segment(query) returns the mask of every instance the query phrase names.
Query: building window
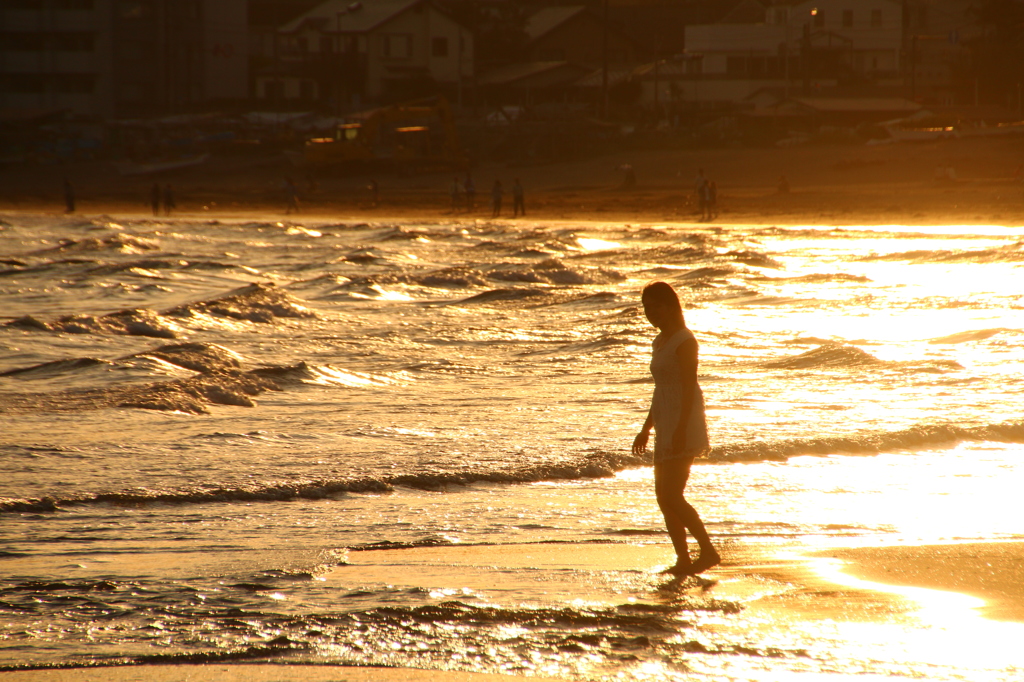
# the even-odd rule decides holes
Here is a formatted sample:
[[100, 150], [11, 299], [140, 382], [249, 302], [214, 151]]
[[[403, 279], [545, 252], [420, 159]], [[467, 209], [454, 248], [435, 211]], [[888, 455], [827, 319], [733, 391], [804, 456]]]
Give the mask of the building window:
[[842, 17], [842, 26], [845, 28], [849, 28], [853, 27], [854, 19], [853, 10], [847, 9], [843, 10]]
[[747, 62], [746, 57], [740, 56], [727, 56], [726, 72], [729, 74], [745, 74], [747, 69]]
[[16, 94], [35, 94], [44, 92], [45, 89], [43, 79], [35, 74], [0, 74], [0, 91]]
[[284, 83], [279, 80], [272, 80], [266, 82], [264, 86], [264, 92], [265, 98], [274, 101], [280, 101], [284, 99]]
[[56, 74], [54, 77], [54, 90], [59, 93], [68, 94], [90, 94], [94, 92], [95, 86], [95, 78], [94, 74]]
[[123, 19], [141, 19], [146, 13], [146, 5], [140, 0], [123, 0], [120, 4], [120, 14]]
[[447, 57], [449, 52], [448, 47], [448, 39], [445, 37], [433, 37], [431, 43], [431, 53], [433, 57]]
[[409, 59], [412, 55], [412, 36], [407, 34], [387, 34], [382, 36], [382, 56], [386, 58], [399, 59]]
[[333, 39], [329, 36], [320, 36], [320, 52], [326, 54], [334, 52], [334, 43]]
[[315, 91], [314, 82], [305, 79], [300, 81], [299, 94], [300, 99], [307, 101], [310, 101], [314, 99]]
[[16, 52], [35, 52], [44, 51], [46, 43], [44, 34], [35, 32], [11, 32], [0, 34], [0, 43], [7, 51]]
[[61, 10], [70, 10], [85, 11], [92, 10], [94, 6], [93, 0], [52, 0], [54, 9]]
[[128, 83], [121, 86], [119, 93], [119, 99], [124, 102], [135, 103], [140, 102], [147, 98], [147, 91], [137, 84]]
[[882, 25], [882, 9], [873, 9], [871, 12], [870, 24], [872, 28], [880, 28]]
[[53, 45], [55, 51], [62, 52], [92, 52], [94, 49], [94, 35], [89, 32], [67, 32], [54, 34]]

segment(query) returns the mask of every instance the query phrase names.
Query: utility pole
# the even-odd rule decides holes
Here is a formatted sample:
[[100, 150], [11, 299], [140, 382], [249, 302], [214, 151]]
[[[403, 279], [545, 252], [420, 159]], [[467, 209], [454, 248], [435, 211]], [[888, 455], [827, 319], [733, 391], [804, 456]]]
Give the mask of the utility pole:
[[606, 119], [608, 116], [608, 106], [609, 102], [608, 91], [609, 87], [608, 85], [609, 77], [608, 68], [609, 18], [609, 0], [604, 0], [603, 5], [603, 21], [602, 74], [602, 117]]

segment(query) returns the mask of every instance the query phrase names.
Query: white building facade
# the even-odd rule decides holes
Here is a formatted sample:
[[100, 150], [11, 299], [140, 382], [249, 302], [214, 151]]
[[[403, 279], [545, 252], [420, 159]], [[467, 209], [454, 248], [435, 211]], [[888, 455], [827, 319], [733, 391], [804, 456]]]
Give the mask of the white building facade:
[[793, 93], [818, 91], [843, 85], [859, 86], [896, 87], [901, 83], [901, 56], [903, 45], [902, 5], [897, 0], [815, 0], [798, 2], [778, 2], [764, 9], [763, 20], [686, 26], [686, 52], [689, 57], [700, 61], [700, 77], [686, 84], [685, 97], [707, 101], [739, 101], [766, 87]]

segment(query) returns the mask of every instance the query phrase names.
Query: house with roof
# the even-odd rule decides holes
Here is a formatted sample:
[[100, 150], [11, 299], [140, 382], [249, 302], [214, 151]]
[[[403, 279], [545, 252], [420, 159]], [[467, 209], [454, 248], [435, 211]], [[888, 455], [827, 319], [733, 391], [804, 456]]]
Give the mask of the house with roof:
[[741, 0], [730, 13], [714, 24], [691, 25], [685, 28], [687, 54], [700, 60], [699, 77], [687, 85], [685, 97], [704, 102], [738, 102], [765, 88], [775, 89], [781, 94], [817, 94], [840, 90], [875, 95], [886, 91], [897, 92], [902, 88], [901, 57], [903, 49], [903, 9], [900, 0], [777, 0], [767, 5], [755, 0]]
[[456, 92], [474, 73], [474, 45], [472, 32], [431, 0], [326, 0], [279, 27], [276, 33], [276, 63], [257, 77], [256, 96], [277, 103], [288, 101], [325, 105], [337, 111], [361, 107], [368, 101], [401, 100], [445, 90]]
[[589, 79], [601, 85], [607, 34], [607, 59], [610, 73], [627, 72], [635, 59], [635, 47], [630, 39], [611, 22], [606, 26], [603, 17], [585, 5], [543, 7], [527, 17], [523, 30], [526, 38], [520, 60], [492, 68], [477, 79], [477, 93], [479, 98], [490, 103], [533, 105], [545, 102], [565, 102], [582, 98], [595, 99], [593, 83], [582, 84]]
[[[601, 16], [586, 5], [554, 6], [542, 8], [529, 17], [524, 28], [527, 35], [526, 52], [526, 62], [568, 62], [591, 67], [595, 67], [604, 64], [606, 25]], [[610, 23], [607, 27], [607, 49], [608, 63], [614, 65], [631, 64], [635, 59], [635, 47], [630, 38]]]

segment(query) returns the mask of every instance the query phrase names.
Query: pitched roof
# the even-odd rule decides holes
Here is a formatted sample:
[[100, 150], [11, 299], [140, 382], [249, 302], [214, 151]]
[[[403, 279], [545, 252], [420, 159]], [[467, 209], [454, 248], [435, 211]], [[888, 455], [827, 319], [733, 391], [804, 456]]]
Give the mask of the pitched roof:
[[756, 0], [743, 0], [731, 9], [720, 21], [720, 23], [739, 24], [764, 23], [766, 18], [766, 10], [765, 6]]
[[567, 85], [577, 79], [588, 70], [584, 67], [565, 61], [550, 61], [546, 62], [529, 62], [513, 64], [496, 68], [486, 74], [477, 81], [479, 86], [516, 86], [549, 87], [555, 85]]
[[315, 7], [281, 26], [279, 31], [288, 33], [298, 31], [306, 25], [319, 25], [329, 32], [356, 33], [369, 31], [410, 8], [428, 0], [326, 0]]
[[577, 6], [556, 6], [543, 8], [529, 17], [524, 28], [530, 41], [534, 41], [542, 37], [576, 16], [588, 10], [585, 6], [579, 5]]

